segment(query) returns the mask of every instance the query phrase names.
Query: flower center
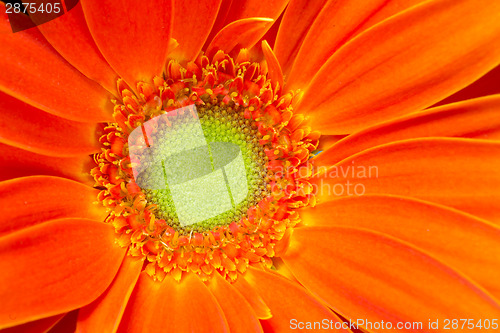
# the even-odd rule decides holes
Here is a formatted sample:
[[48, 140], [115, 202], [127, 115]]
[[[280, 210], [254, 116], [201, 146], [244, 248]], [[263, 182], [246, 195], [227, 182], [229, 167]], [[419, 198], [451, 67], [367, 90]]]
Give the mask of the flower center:
[[303, 115], [293, 113], [292, 103], [295, 93], [281, 94], [280, 87], [268, 78], [266, 63], [251, 62], [246, 50], [242, 50], [236, 60], [219, 50], [211, 59], [204, 55], [183, 67], [173, 60], [169, 62], [164, 77], [154, 77], [151, 83], [139, 82], [134, 92], [118, 79], [118, 89], [122, 97], [115, 101], [114, 122], [106, 125], [100, 140], [103, 146], [102, 152], [93, 156], [97, 165], [91, 172], [100, 191], [97, 200], [109, 210], [107, 221], [115, 227], [118, 244], [128, 247], [128, 255], [145, 258], [144, 270], [154, 279], [161, 280], [168, 274], [179, 280], [184, 272], [194, 272], [206, 281], [217, 271], [231, 282], [250, 265], [262, 264], [272, 267], [272, 258], [279, 255], [292, 228], [301, 221], [296, 208], [316, 204], [309, 180], [312, 170], [308, 161], [312, 151], [316, 149], [320, 135], [309, 128]]
[[[136, 182], [146, 195], [146, 199], [157, 206], [155, 213], [156, 218], [165, 220], [167, 224], [182, 234], [188, 234], [193, 231], [202, 232], [240, 220], [251, 206], [255, 205], [266, 196], [266, 164], [268, 160], [258, 139], [262, 137], [254, 120], [244, 118], [244, 114], [239, 106], [213, 105], [205, 97], [206, 103], [198, 107], [192, 106], [179, 109], [159, 117], [154, 118], [140, 128], [133, 131], [129, 138], [129, 151], [133, 162], [136, 161]], [[144, 138], [144, 131], [149, 133]]]

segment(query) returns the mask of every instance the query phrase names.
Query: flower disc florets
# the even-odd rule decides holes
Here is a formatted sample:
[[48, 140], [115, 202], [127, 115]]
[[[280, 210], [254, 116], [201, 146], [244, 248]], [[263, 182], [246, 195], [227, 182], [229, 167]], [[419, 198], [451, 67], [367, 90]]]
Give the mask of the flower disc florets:
[[[292, 104], [294, 93], [280, 94], [281, 88], [268, 78], [266, 63], [250, 62], [246, 49], [242, 50], [236, 60], [219, 50], [211, 60], [204, 55], [183, 67], [174, 60], [169, 62], [165, 77], [155, 77], [151, 83], [139, 82], [134, 93], [119, 79], [118, 86], [122, 101], [115, 101], [114, 122], [106, 126], [100, 140], [103, 145], [102, 152], [94, 156], [98, 166], [91, 171], [97, 186], [101, 191], [97, 199], [110, 211], [106, 222], [114, 224], [120, 245], [129, 247], [129, 255], [146, 257], [145, 271], [156, 279], [162, 280], [167, 273], [180, 280], [183, 271], [192, 271], [206, 280], [217, 270], [229, 280], [235, 280], [251, 264], [263, 263], [269, 266], [279, 250], [288, 230], [300, 222], [296, 209], [315, 202], [308, 179], [312, 173], [307, 160], [318, 145], [319, 133], [313, 131], [305, 124], [303, 115], [293, 113]], [[176, 196], [198, 202], [193, 208], [194, 216], [204, 216], [203, 213], [219, 204], [203, 199], [203, 193], [186, 188], [185, 192], [171, 190], [178, 185], [192, 180], [190, 173], [205, 174], [222, 171], [231, 199], [228, 210], [200, 221], [183, 223], [180, 209], [175, 205]], [[179, 147], [201, 130], [207, 143], [192, 148], [188, 154], [181, 155], [169, 154], [170, 147]], [[238, 158], [244, 178], [237, 183], [246, 190], [238, 191], [231, 183], [232, 174], [224, 165]], [[159, 184], [166, 178], [171, 181], [163, 187], [144, 184]], [[190, 154], [207, 158], [189, 159]], [[141, 133], [141, 139], [135, 139], [134, 133]], [[155, 156], [168, 156], [156, 162]], [[138, 152], [137, 147], [142, 147], [147, 153]], [[136, 173], [139, 164], [144, 172]], [[182, 169], [181, 165], [189, 165], [186, 171]], [[161, 167], [149, 168], [153, 164]]]

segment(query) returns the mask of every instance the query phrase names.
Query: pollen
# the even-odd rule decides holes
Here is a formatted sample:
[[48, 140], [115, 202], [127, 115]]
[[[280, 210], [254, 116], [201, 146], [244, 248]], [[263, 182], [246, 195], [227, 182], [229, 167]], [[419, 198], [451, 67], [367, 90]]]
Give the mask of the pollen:
[[117, 243], [128, 248], [128, 255], [145, 258], [145, 270], [154, 280], [162, 280], [167, 274], [179, 280], [185, 272], [194, 272], [206, 281], [217, 271], [231, 282], [250, 265], [272, 265], [272, 258], [278, 255], [291, 229], [301, 221], [296, 209], [316, 203], [308, 179], [311, 175], [309, 158], [318, 145], [319, 133], [311, 131], [304, 116], [293, 114], [294, 91], [283, 95], [279, 86], [272, 83], [265, 66], [250, 61], [245, 50], [235, 59], [219, 50], [211, 59], [204, 55], [182, 67], [176, 61], [170, 61], [164, 76], [153, 78], [151, 82], [140, 82], [132, 89], [119, 79], [117, 84], [121, 99], [114, 101], [114, 122], [107, 124], [100, 139], [102, 150], [94, 156], [96, 166], [90, 171], [99, 190], [98, 201], [110, 211], [106, 222], [115, 226]]

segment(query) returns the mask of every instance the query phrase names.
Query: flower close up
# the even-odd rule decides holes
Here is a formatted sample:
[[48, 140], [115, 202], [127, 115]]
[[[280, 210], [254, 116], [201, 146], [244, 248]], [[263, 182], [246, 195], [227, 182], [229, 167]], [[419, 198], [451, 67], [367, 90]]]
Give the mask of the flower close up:
[[488, 0], [274, 0], [269, 2], [220, 0], [190, 1], [153, 0], [145, 2], [109, 0], [39, 1], [28, 3], [0, 2], [0, 199], [0, 332], [284, 332], [300, 330], [327, 330], [343, 332], [374, 332], [497, 331], [500, 323], [500, 2]]

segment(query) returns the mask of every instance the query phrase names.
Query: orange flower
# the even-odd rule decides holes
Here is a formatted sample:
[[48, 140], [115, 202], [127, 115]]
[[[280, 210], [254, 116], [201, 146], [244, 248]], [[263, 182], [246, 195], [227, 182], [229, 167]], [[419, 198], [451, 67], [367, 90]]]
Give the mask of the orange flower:
[[[83, 1], [65, 14], [35, 28], [13, 33], [2, 2], [0, 26], [0, 120], [1, 208], [0, 221], [0, 328], [13, 332], [69, 331], [88, 332], [279, 332], [300, 329], [380, 332], [389, 330], [428, 331], [447, 330], [470, 331], [497, 330], [500, 322], [500, 85], [499, 2], [484, 0], [268, 1], [148, 1]], [[220, 183], [199, 181], [193, 176], [219, 174]], [[243, 180], [234, 181], [238, 164], [245, 170]], [[189, 152], [178, 159], [172, 151]], [[201, 130], [203, 145], [194, 139]]]

